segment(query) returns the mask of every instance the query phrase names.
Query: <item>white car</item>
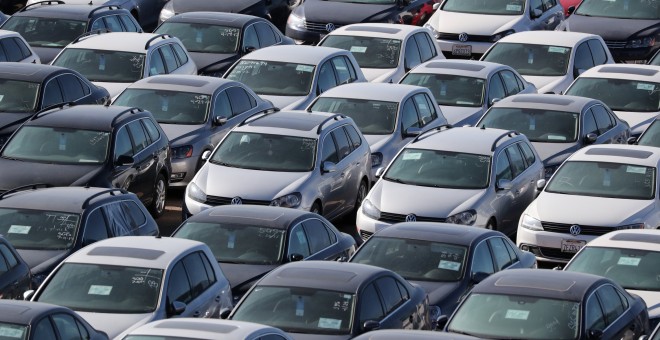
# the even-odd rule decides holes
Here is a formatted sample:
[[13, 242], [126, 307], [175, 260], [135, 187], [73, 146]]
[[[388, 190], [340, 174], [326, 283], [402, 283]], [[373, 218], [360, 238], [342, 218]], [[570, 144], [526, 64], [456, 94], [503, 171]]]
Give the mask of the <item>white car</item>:
[[632, 294], [640, 296], [647, 303], [651, 330], [660, 322], [660, 230], [621, 230], [608, 233], [593, 240], [577, 253], [564, 269], [566, 271], [582, 272], [606, 277], [613, 280]]
[[441, 110], [449, 123], [454, 125], [475, 124], [483, 114], [494, 102], [515, 94], [537, 93], [536, 87], [531, 83], [525, 80], [511, 66], [488, 62], [468, 60], [434, 60], [422, 64], [409, 72], [399, 83], [404, 84], [415, 85], [429, 88], [433, 94]]
[[660, 112], [660, 67], [651, 65], [627, 64], [618, 64], [614, 65], [602, 65], [594, 67], [584, 72], [571, 84], [564, 94], [587, 97], [601, 100], [613, 110], [617, 116], [629, 123], [632, 135], [639, 136], [648, 126]]
[[93, 31], [86, 35], [82, 35], [64, 48], [54, 59], [51, 64], [76, 70], [96, 85], [106, 88], [113, 98], [117, 96], [132, 83], [145, 77], [161, 74], [178, 74], [197, 75], [197, 68], [194, 62], [179, 39], [166, 34], [137, 33], [133, 32], [116, 32], [100, 34]]
[[519, 222], [517, 236], [517, 244], [521, 249], [533, 252], [539, 261], [563, 263], [568, 262], [578, 250], [597, 237], [616, 230], [631, 229], [657, 229], [660, 225], [660, 203], [658, 199], [657, 169], [660, 164], [660, 150], [654, 147], [622, 145], [598, 145], [583, 148], [577, 151], [562, 164], [539, 195], [524, 211]]
[[353, 54], [368, 81], [386, 83], [397, 83], [409, 70], [422, 63], [432, 59], [445, 59], [434, 38], [428, 30], [421, 27], [409, 25], [396, 25], [381, 23], [369, 23], [346, 25], [332, 31], [319, 42], [319, 46], [333, 47], [348, 50]]
[[181, 318], [177, 319], [162, 320], [149, 323], [132, 331], [121, 340], [147, 340], [178, 339], [197, 340], [216, 339], [220, 338], [224, 340], [292, 340], [292, 338], [280, 329], [273, 327], [255, 323], [230, 320], [215, 320], [191, 318]]
[[564, 19], [563, 7], [555, 0], [445, 0], [429, 19], [425, 26], [433, 32], [442, 50], [446, 57], [478, 58], [489, 49], [492, 44], [504, 37], [517, 32], [532, 30], [554, 30]]
[[16, 62], [35, 63], [40, 64], [40, 58], [31, 48], [25, 39], [17, 32], [5, 30], [0, 30], [0, 62]]
[[534, 84], [537, 88], [539, 93], [561, 94], [578, 76], [594, 66], [604, 64], [613, 64], [614, 60], [607, 46], [601, 37], [593, 34], [559, 31], [530, 31], [517, 33], [504, 37], [492, 46], [480, 60], [505, 64], [514, 68], [528, 81]]

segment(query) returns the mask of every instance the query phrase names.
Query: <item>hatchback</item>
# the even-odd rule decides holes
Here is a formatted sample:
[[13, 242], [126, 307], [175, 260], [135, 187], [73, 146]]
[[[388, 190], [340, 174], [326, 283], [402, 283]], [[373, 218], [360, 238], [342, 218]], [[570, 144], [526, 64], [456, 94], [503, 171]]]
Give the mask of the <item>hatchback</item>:
[[[19, 62], [39, 64], [41, 62], [39, 57], [29, 45], [25, 39], [17, 32], [0, 29], [0, 62]], [[3, 22], [0, 19], [0, 24]]]

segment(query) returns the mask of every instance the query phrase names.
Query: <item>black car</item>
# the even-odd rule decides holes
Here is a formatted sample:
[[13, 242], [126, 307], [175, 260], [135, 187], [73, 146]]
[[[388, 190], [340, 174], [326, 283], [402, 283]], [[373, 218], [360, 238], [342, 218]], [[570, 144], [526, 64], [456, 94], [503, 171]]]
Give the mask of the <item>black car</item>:
[[169, 140], [150, 113], [141, 109], [118, 106], [85, 105], [68, 107], [64, 106], [37, 114], [21, 126], [12, 136], [0, 151], [0, 168], [2, 172], [0, 179], [0, 193], [13, 188], [34, 183], [45, 183], [55, 186], [92, 186], [108, 188], [121, 188], [135, 193], [149, 209], [154, 217], [158, 217], [164, 213], [165, 200], [171, 171]]
[[36, 2], [26, 6], [10, 17], [0, 28], [17, 32], [21, 34], [35, 51], [43, 63], [50, 63], [63, 48], [81, 35], [87, 32], [99, 30], [118, 32], [142, 32], [142, 28], [129, 11], [116, 5], [92, 5], [91, 1], [89, 5], [68, 5], [63, 1], [49, 1]]
[[[28, 265], [16, 250], [6, 238], [0, 235], [0, 299], [22, 299], [24, 292], [33, 288], [30, 269]], [[0, 320], [0, 330], [2, 327]], [[0, 216], [4, 217], [1, 212]]]
[[172, 237], [191, 239], [206, 243], [210, 247], [220, 266], [231, 285], [233, 298], [237, 301], [258, 279], [272, 270], [285, 263], [303, 260], [332, 260], [346, 261], [355, 250], [355, 241], [352, 236], [340, 232], [328, 221], [320, 215], [296, 209], [249, 205], [226, 205], [211, 208], [193, 216], [187, 220], [173, 233]]
[[[15, 12], [26, 4], [26, 0], [0, 0], [0, 13], [0, 23], [3, 21], [1, 17], [9, 17], [9, 15]], [[2, 14], [2, 12], [6, 13], [7, 14]]]
[[427, 18], [422, 19], [418, 17], [424, 12], [422, 8], [434, 2], [429, 0], [357, 0], [353, 1], [337, 0], [305, 0], [302, 4], [294, 9], [287, 20], [286, 29], [286, 35], [297, 41], [308, 44], [317, 44], [321, 38], [336, 28], [349, 24], [360, 23], [386, 23], [409, 24], [414, 23], [421, 26], [425, 23]]
[[198, 68], [198, 74], [203, 75], [221, 77], [234, 62], [244, 55], [254, 50], [273, 45], [289, 45], [294, 44], [293, 40], [285, 36], [266, 19], [249, 15], [217, 12], [190, 12], [173, 16], [158, 27], [154, 33], [169, 34], [180, 39], [188, 51]]
[[68, 308], [45, 303], [21, 301], [0, 301], [0, 336], [4, 339], [39, 340], [47, 340], [61, 339], [65, 340], [74, 339], [99, 340], [108, 340], [107, 334], [96, 330], [75, 312]]
[[261, 323], [282, 329], [297, 339], [323, 339], [322, 335], [329, 339], [348, 339], [375, 329], [430, 329], [426, 292], [420, 287], [409, 283], [396, 273], [379, 267], [353, 263], [342, 263], [331, 261], [302, 261], [285, 264], [270, 272], [254, 285], [233, 310], [229, 318], [233, 320]]
[[83, 187], [61, 187], [47, 188], [43, 185], [30, 185], [25, 187], [7, 191], [0, 195], [0, 232], [16, 249], [25, 260], [33, 275], [33, 288], [36, 289], [50, 272], [65, 258], [85, 246], [106, 238], [122, 236], [154, 236], [159, 234], [158, 225], [135, 195], [120, 189], [114, 189]]
[[581, 273], [538, 269], [520, 269], [500, 272], [487, 278], [473, 288], [448, 321], [446, 331], [486, 338], [527, 339], [637, 339], [640, 335], [649, 333], [648, 314], [644, 301], [638, 296], [629, 294], [612, 280], [599, 276]]

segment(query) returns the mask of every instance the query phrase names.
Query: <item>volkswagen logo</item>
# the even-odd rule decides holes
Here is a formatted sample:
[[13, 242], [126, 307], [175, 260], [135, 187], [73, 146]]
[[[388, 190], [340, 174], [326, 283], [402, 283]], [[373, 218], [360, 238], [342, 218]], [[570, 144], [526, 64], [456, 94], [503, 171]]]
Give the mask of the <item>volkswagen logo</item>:
[[573, 234], [571, 235], [576, 236], [580, 234], [581, 232], [581, 227], [578, 225], [572, 225], [569, 230], [570, 234]]
[[406, 222], [416, 222], [417, 218], [415, 214], [410, 214], [406, 216], [405, 219]]
[[325, 26], [325, 28], [327, 32], [331, 32], [335, 30], [336, 28], [336, 26], [332, 23], [327, 23]]
[[464, 32], [462, 34], [461, 32], [458, 36], [459, 41], [464, 42], [468, 41], [468, 34]]
[[232, 198], [230, 204], [233, 205], [241, 205], [242, 203], [242, 202], [241, 198], [237, 196], [237, 197]]

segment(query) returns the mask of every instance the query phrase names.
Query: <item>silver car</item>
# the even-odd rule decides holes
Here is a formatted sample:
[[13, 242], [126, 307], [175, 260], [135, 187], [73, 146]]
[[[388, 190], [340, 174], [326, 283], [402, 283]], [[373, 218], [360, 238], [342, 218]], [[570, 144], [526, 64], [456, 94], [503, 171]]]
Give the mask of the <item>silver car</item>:
[[213, 206], [228, 204], [250, 204], [279, 206], [306, 210], [318, 213], [329, 219], [333, 219], [350, 212], [361, 203], [370, 185], [371, 156], [369, 146], [352, 119], [342, 115], [326, 113], [314, 113], [302, 111], [280, 111], [273, 113], [262, 113], [247, 119], [231, 131], [216, 148], [188, 186], [184, 200], [184, 214], [191, 215]]
[[358, 231], [363, 239], [370, 237], [373, 233], [394, 223], [408, 221], [443, 222], [484, 227], [510, 234], [515, 232], [519, 215], [537, 195], [537, 181], [543, 179], [543, 165], [540, 158], [527, 138], [513, 131], [470, 127], [453, 128], [449, 126], [441, 126], [421, 134], [402, 149], [386, 170], [379, 169], [378, 174], [382, 176], [363, 201], [356, 220]]

